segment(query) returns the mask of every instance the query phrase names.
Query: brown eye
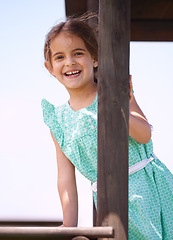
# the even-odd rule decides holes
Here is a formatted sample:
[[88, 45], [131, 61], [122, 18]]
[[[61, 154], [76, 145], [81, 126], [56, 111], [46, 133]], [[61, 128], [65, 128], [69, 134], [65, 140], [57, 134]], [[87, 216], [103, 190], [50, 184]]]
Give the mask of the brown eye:
[[83, 55], [83, 52], [76, 52], [75, 55], [78, 56]]
[[57, 56], [56, 55], [55, 60], [62, 60], [64, 57], [61, 55]]

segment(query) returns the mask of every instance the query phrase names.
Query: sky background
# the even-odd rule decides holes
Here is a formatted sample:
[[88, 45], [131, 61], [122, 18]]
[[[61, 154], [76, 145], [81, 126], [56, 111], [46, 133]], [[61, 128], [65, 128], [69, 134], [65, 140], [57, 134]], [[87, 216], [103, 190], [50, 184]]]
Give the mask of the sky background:
[[[40, 104], [42, 98], [45, 98], [56, 106], [62, 104], [68, 100], [68, 95], [65, 89], [58, 82], [55, 78], [51, 76], [44, 67], [43, 47], [46, 35], [52, 26], [65, 19], [65, 13], [64, 0], [52, 0], [48, 2], [45, 0], [17, 0], [13, 1], [9, 0], [4, 1], [0, 0], [0, 25], [1, 33], [0, 44], [1, 48], [0, 69], [0, 191], [1, 195], [0, 200], [0, 221], [10, 220], [31, 221], [58, 221], [62, 220], [62, 212], [57, 190], [57, 171], [55, 151], [54, 145], [50, 136], [49, 130], [43, 122], [42, 112]], [[130, 46], [130, 71], [132, 78], [135, 95], [138, 102], [153, 128], [152, 136], [154, 144], [154, 151], [161, 161], [165, 163], [169, 169], [173, 172], [172, 136], [173, 132], [173, 110], [172, 106], [173, 100], [173, 42], [132, 42]], [[92, 195], [90, 187], [90, 183], [77, 172], [77, 177], [79, 197], [79, 226], [92, 226]]]

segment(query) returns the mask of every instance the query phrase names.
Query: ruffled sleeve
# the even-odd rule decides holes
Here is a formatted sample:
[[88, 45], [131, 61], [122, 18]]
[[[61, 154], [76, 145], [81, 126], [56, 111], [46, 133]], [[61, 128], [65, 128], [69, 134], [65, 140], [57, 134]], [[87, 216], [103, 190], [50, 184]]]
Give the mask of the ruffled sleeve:
[[60, 124], [59, 123], [57, 115], [55, 113], [55, 106], [50, 103], [45, 99], [42, 99], [41, 104], [43, 112], [44, 123], [49, 127], [52, 133], [59, 144], [61, 148], [63, 145], [63, 140], [64, 138], [62, 129]]

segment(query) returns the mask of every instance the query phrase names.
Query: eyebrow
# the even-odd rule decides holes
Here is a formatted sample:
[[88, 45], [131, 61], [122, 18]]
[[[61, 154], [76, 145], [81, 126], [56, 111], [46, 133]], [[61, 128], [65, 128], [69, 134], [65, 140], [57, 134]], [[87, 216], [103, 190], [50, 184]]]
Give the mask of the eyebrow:
[[[74, 52], [79, 50], [82, 51], [86, 52], [86, 50], [81, 48], [76, 48], [72, 50]], [[56, 56], [56, 55], [63, 54], [63, 52], [56, 52], [55, 54], [54, 53], [52, 57]]]
[[81, 48], [77, 48], [72, 51], [82, 50], [80, 51], [85, 51], [86, 53], [86, 50]]
[[51, 56], [53, 57], [57, 55], [62, 54], [64, 53], [62, 52], [56, 52], [56, 53]]

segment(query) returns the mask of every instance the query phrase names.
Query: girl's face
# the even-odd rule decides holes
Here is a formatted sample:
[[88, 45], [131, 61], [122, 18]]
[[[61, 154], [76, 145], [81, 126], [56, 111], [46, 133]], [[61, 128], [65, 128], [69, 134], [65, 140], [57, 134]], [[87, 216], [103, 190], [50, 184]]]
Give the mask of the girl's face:
[[54, 38], [51, 43], [51, 52], [52, 54], [51, 59], [52, 65], [44, 63], [50, 73], [56, 77], [66, 88], [68, 90], [77, 89], [81, 89], [94, 84], [94, 74], [93, 67], [97, 67], [98, 63], [99, 62], [95, 61], [87, 49], [82, 39], [74, 35], [62, 32]]

